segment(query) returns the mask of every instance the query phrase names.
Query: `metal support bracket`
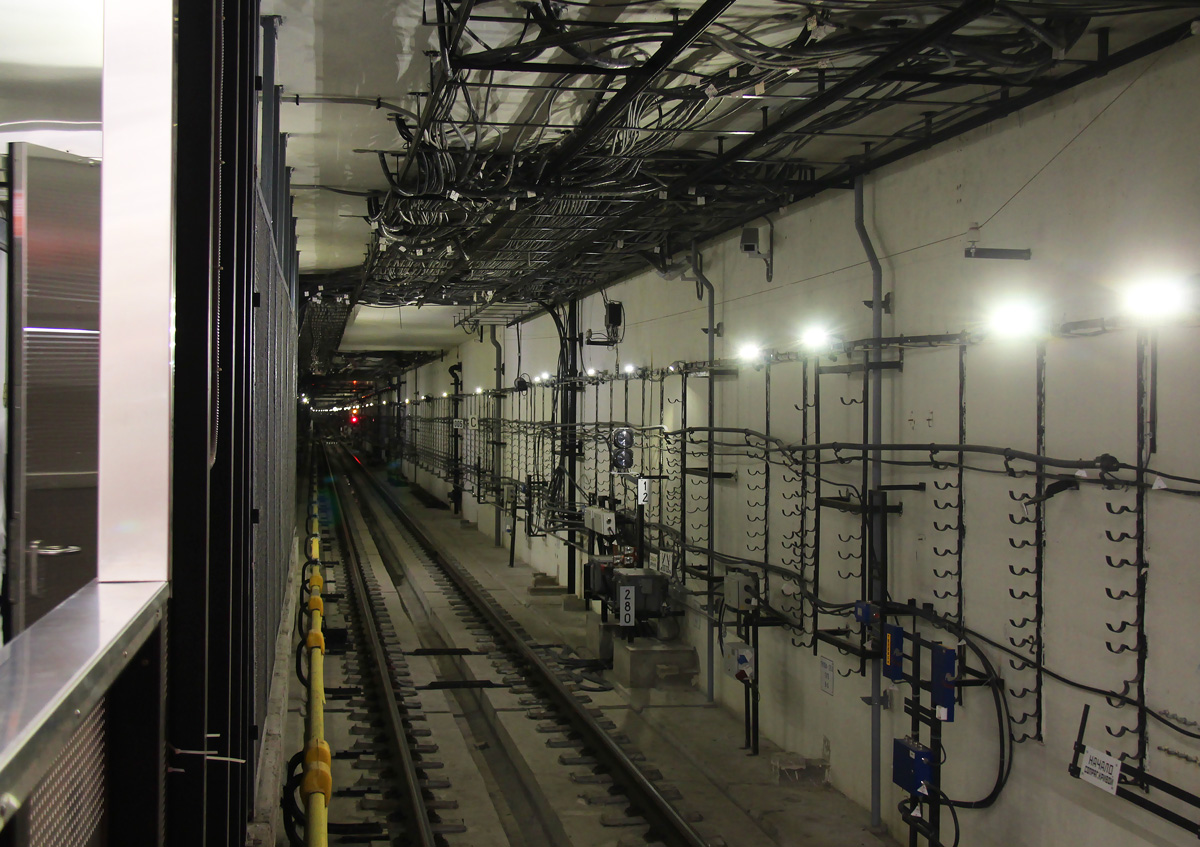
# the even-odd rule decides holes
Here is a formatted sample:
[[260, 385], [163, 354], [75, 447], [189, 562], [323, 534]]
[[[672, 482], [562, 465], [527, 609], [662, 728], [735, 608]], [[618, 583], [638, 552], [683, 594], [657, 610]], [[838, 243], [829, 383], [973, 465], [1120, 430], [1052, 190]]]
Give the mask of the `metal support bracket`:
[[860, 697], [861, 701], [868, 705], [879, 705], [882, 710], [891, 710], [891, 692], [887, 690], [880, 693], [878, 700], [873, 699], [870, 695]]

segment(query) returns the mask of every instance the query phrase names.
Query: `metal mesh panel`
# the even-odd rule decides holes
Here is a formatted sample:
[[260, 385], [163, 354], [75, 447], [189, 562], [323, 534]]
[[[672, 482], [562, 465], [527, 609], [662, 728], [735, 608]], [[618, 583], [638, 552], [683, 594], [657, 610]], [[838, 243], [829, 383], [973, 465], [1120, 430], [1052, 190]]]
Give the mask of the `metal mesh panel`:
[[283, 606], [286, 569], [290, 561], [294, 513], [296, 421], [296, 321], [291, 292], [276, 256], [271, 226], [262, 202], [256, 204], [254, 288], [259, 303], [254, 311], [253, 366], [253, 505], [259, 517], [254, 529], [253, 602], [253, 650], [254, 722], [261, 727], [265, 719], [277, 630]]
[[90, 847], [99, 843], [102, 834], [100, 826], [106, 804], [106, 753], [105, 704], [102, 699], [85, 718], [56, 758], [51, 768], [31, 796], [29, 803], [29, 842], [32, 847]]

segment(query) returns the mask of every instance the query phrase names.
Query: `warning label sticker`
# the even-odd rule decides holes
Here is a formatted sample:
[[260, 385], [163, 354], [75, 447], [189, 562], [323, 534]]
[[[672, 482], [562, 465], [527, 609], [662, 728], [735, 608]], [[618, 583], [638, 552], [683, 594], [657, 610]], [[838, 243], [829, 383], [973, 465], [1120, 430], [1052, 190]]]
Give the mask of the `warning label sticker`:
[[1097, 786], [1112, 794], [1116, 793], [1121, 771], [1121, 763], [1118, 759], [1091, 747], [1086, 747], [1080, 771], [1080, 778], [1085, 781]]

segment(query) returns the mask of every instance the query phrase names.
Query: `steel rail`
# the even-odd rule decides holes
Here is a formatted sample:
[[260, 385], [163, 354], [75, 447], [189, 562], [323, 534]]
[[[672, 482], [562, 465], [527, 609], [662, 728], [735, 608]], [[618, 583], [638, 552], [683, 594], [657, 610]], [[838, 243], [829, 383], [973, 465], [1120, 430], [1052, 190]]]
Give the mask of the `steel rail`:
[[654, 837], [669, 845], [684, 847], [710, 847], [710, 843], [674, 807], [558, 677], [557, 670], [537, 653], [509, 620], [509, 615], [477, 584], [454, 558], [396, 503], [387, 490], [354, 458], [362, 474], [396, 518], [494, 630], [526, 664], [542, 687], [543, 693], [556, 705], [596, 758], [612, 769], [615, 782], [622, 787], [634, 807], [645, 817]]
[[396, 696], [383, 645], [369, 609], [367, 589], [361, 571], [361, 556], [345, 517], [338, 484], [326, 445], [322, 452], [331, 488], [330, 492], [336, 514], [342, 517], [336, 524], [340, 545], [350, 559], [346, 569], [353, 583], [356, 605], [368, 638], [369, 655], [383, 701], [383, 710], [389, 736], [399, 760], [407, 801], [413, 813], [404, 822], [409, 830], [409, 844], [419, 847], [438, 847], [439, 843], [428, 813], [428, 807], [421, 787], [417, 764], [412, 755], [400, 705]]

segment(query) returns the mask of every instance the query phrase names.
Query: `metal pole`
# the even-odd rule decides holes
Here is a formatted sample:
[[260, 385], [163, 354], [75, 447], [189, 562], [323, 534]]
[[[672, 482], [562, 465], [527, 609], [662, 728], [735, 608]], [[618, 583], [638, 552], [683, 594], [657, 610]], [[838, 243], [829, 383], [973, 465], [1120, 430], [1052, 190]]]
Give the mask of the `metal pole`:
[[[275, 151], [273, 161], [275, 169], [272, 184], [272, 195], [268, 200], [271, 209], [272, 223], [276, 254], [282, 258], [285, 252], [287, 226], [284, 220], [290, 218], [291, 209], [288, 200], [288, 193], [290, 185], [290, 170], [287, 166], [287, 134], [277, 132], [274, 136]], [[279, 102], [283, 86], [275, 86], [272, 95], [272, 108], [276, 126], [278, 126]]]
[[452, 489], [450, 493], [450, 499], [454, 514], [461, 514], [463, 490], [462, 481], [462, 438], [461, 431], [455, 427], [455, 423], [461, 416], [462, 393], [463, 389], [462, 370], [462, 362], [457, 362], [448, 369], [452, 380], [451, 417], [448, 434], [452, 473]]
[[[261, 125], [259, 181], [264, 197], [270, 202], [274, 196], [273, 191], [275, 176], [276, 134], [278, 130], [278, 101], [275, 96], [276, 52], [279, 16], [270, 15], [261, 17], [262, 35], [262, 66], [260, 100], [261, 112]], [[274, 216], [277, 212], [272, 203], [273, 226], [279, 226]]]
[[714, 529], [713, 525], [714, 475], [715, 456], [712, 429], [715, 425], [715, 382], [711, 372], [715, 364], [715, 342], [716, 332], [715, 309], [715, 289], [710, 280], [702, 272], [702, 256], [693, 244], [690, 261], [691, 267], [697, 281], [708, 293], [707, 313], [708, 381], [707, 390], [708, 416], [707, 425], [710, 429], [707, 450], [707, 474], [706, 485], [708, 512], [706, 563], [707, 588], [706, 615], [708, 619], [706, 653], [706, 698], [710, 703], [714, 698], [714, 668], [715, 622], [713, 616], [715, 597], [713, 586], [714, 564]]
[[[578, 375], [578, 301], [572, 298], [567, 305], [566, 332], [567, 356], [564, 365], [566, 373], [559, 375], [563, 393], [562, 404], [562, 430], [561, 449], [565, 452], [567, 477], [564, 506], [571, 505], [568, 515], [573, 527], [575, 523], [574, 506], [577, 502], [576, 482], [577, 472], [577, 438], [575, 425], [577, 421], [579, 387], [576, 382]], [[568, 529], [567, 566], [567, 594], [576, 594], [577, 552], [576, 548], [577, 536], [576, 529]]]
[[497, 325], [490, 325], [491, 342], [495, 350], [495, 367], [493, 408], [492, 447], [495, 497], [494, 543], [498, 548], [502, 543], [502, 496], [503, 488], [501, 468], [501, 393], [503, 386], [503, 349], [497, 337]]
[[[855, 226], [871, 268], [872, 278], [872, 336], [875, 341], [869, 351], [867, 375], [870, 382], [870, 438], [873, 445], [882, 445], [882, 351], [880, 340], [883, 336], [883, 291], [882, 268], [864, 223], [863, 177], [857, 176], [854, 185], [854, 214]], [[874, 658], [871, 666], [871, 827], [882, 826], [881, 801], [882, 667], [880, 658]], [[886, 514], [878, 504], [871, 504], [876, 507], [871, 509], [870, 602], [881, 604], [885, 594], [881, 570]], [[873, 450], [870, 465], [871, 492], [878, 492], [882, 483], [882, 461], [881, 450]]]

